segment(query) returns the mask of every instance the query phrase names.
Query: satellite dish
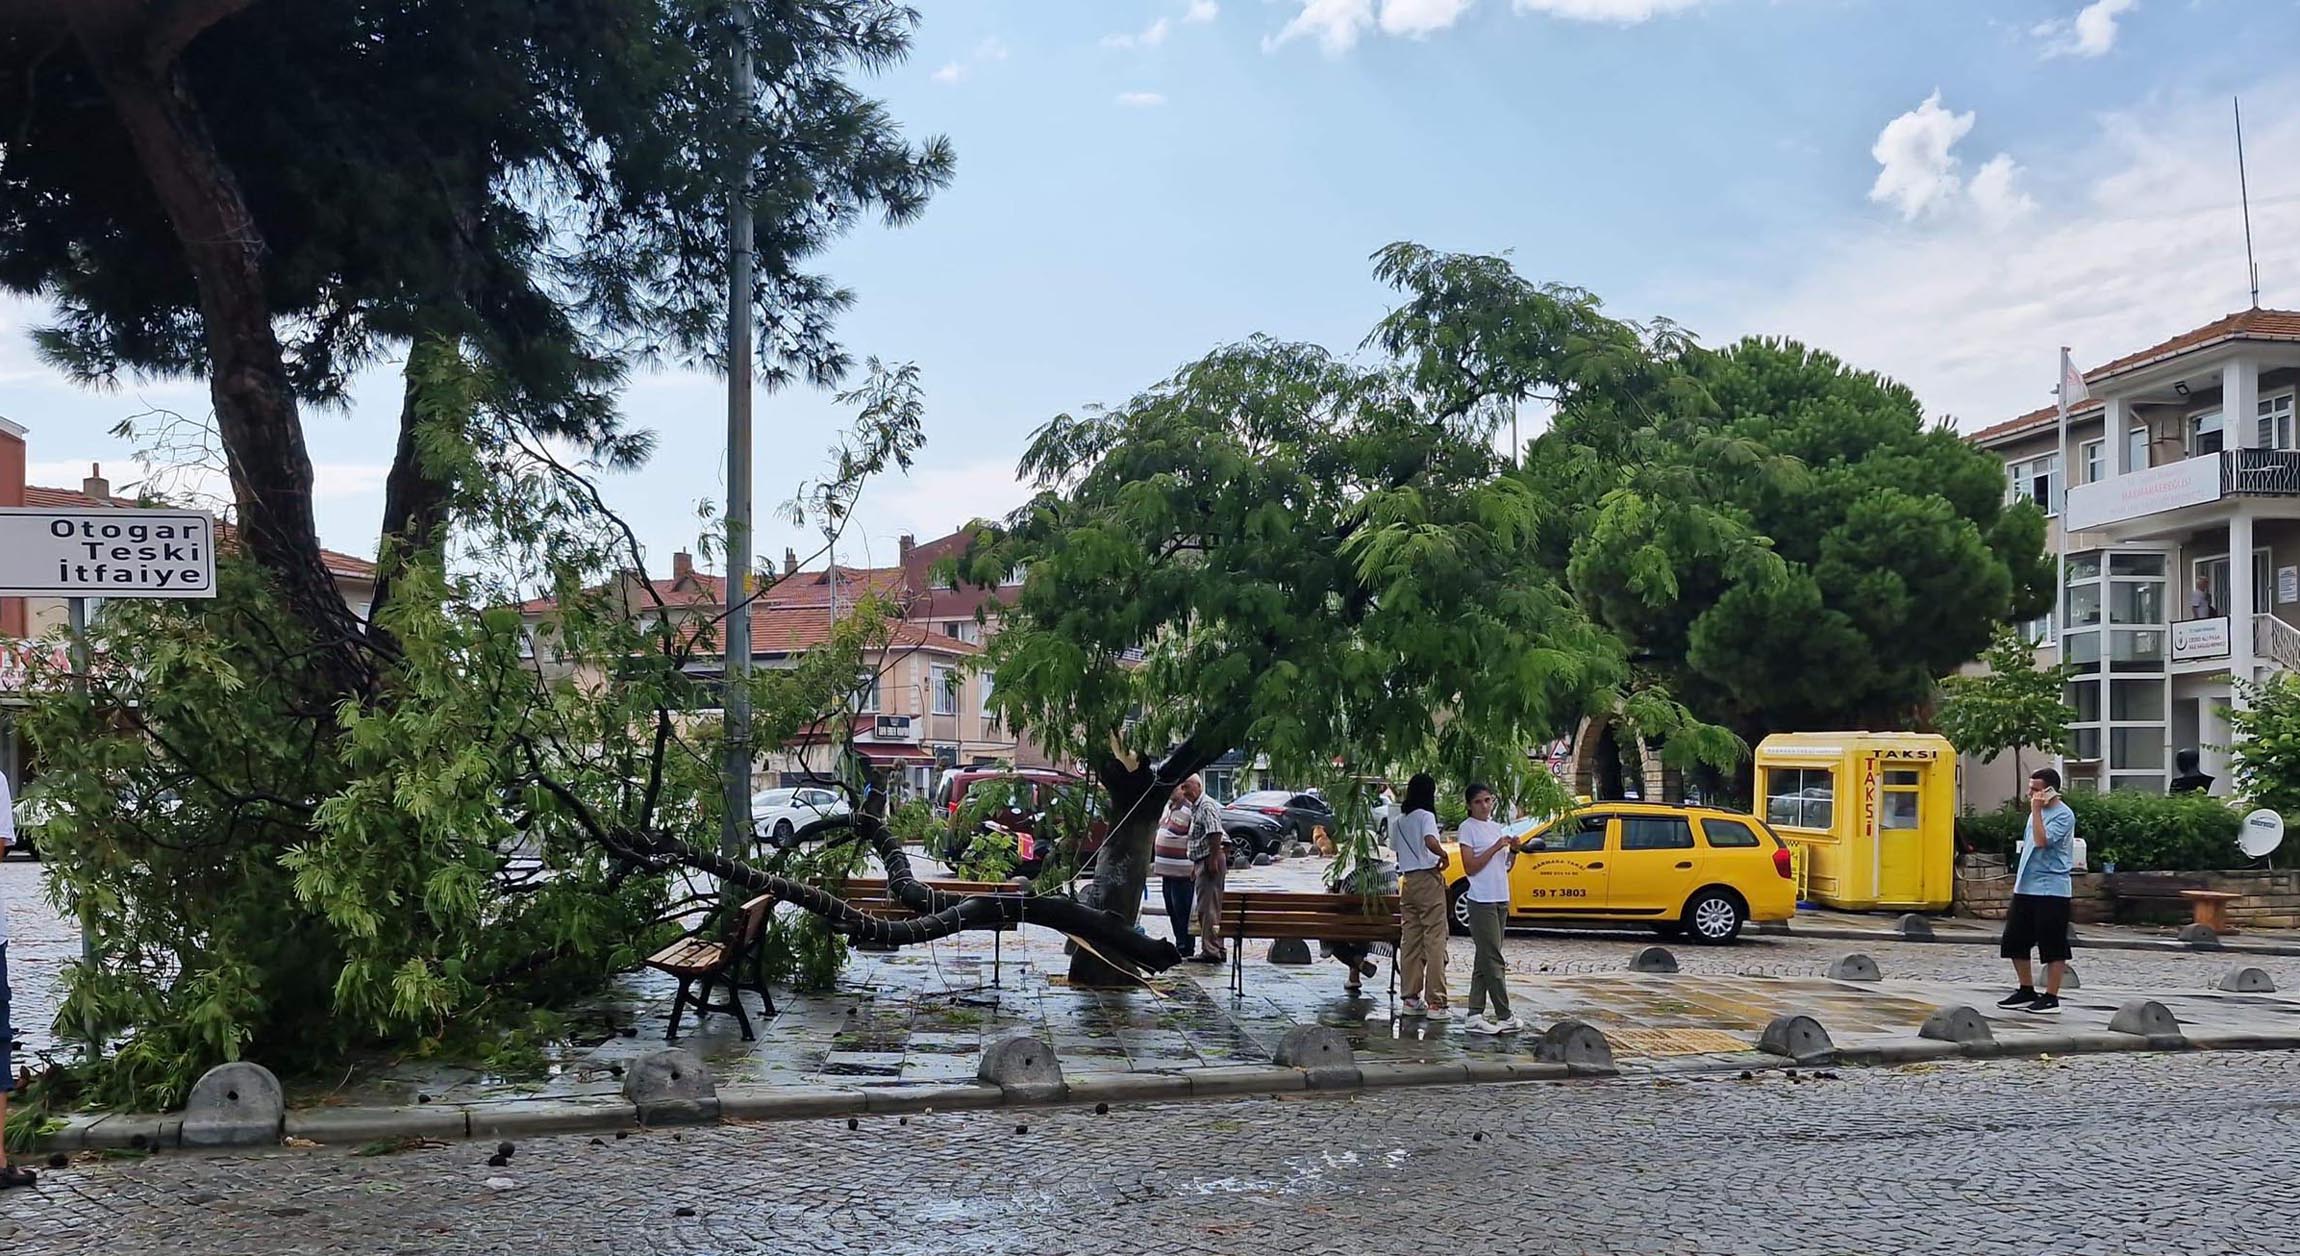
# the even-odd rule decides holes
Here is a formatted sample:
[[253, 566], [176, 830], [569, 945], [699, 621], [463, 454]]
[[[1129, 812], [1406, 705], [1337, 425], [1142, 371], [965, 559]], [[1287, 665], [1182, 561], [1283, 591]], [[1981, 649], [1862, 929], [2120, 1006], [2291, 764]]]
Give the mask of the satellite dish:
[[2284, 821], [2277, 811], [2263, 808], [2252, 812], [2244, 818], [2237, 839], [2240, 850], [2250, 858], [2265, 858], [2280, 846], [2284, 833]]

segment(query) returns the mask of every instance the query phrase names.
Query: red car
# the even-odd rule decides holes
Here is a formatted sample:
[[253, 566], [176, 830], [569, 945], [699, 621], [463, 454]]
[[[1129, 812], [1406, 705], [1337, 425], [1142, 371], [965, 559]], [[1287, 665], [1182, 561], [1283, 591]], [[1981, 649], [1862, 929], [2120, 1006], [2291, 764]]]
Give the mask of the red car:
[[[1090, 782], [1077, 774], [1042, 768], [980, 768], [945, 772], [931, 801], [948, 819], [949, 828], [940, 849], [929, 852], [953, 867], [963, 862], [987, 823], [995, 823], [1014, 834], [1017, 848], [1016, 873], [1033, 879], [1045, 868], [1048, 857], [1064, 845], [1068, 834], [1047, 831], [1049, 817], [1062, 815], [1064, 795], [1082, 796], [1088, 819], [1087, 830], [1076, 854], [1080, 867], [1107, 841], [1109, 827], [1094, 796]], [[979, 822], [968, 826], [961, 814], [971, 791], [987, 782], [1008, 787], [1010, 796], [1002, 805], [976, 818]]]

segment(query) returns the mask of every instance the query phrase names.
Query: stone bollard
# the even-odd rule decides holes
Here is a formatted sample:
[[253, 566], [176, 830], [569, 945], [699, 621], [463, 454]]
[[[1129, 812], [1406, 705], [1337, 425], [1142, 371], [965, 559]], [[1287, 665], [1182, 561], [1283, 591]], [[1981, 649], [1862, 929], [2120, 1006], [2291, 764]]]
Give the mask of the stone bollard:
[[626, 1066], [622, 1086], [623, 1097], [634, 1105], [641, 1125], [688, 1124], [715, 1121], [720, 1107], [713, 1076], [695, 1052], [684, 1048], [663, 1048], [637, 1058]]
[[1571, 1067], [1605, 1071], [1613, 1070], [1613, 1056], [1609, 1042], [1599, 1030], [1583, 1021], [1565, 1020], [1551, 1025], [1543, 1034], [1537, 1047], [1537, 1057], [1544, 1062], [1562, 1062]]
[[1268, 952], [1267, 961], [1274, 965], [1298, 966], [1309, 965], [1312, 961], [1308, 941], [1298, 938], [1273, 939]]
[[1276, 1048], [1274, 1059], [1279, 1066], [1303, 1069], [1308, 1075], [1308, 1084], [1313, 1088], [1342, 1088], [1356, 1085], [1361, 1076], [1354, 1060], [1354, 1053], [1347, 1038], [1337, 1029], [1322, 1025], [1297, 1025], [1284, 1032]]
[[2220, 935], [2209, 926], [2201, 923], [2192, 923], [2182, 927], [2178, 932], [2176, 939], [2197, 949], [2220, 949]]
[[283, 1092], [275, 1075], [260, 1065], [243, 1061], [215, 1066], [197, 1081], [187, 1100], [180, 1137], [185, 1147], [228, 1147], [276, 1144], [280, 1139], [285, 1114]]
[[2110, 1020], [2109, 1029], [2113, 1032], [2145, 1037], [2153, 1043], [2175, 1044], [2185, 1039], [2178, 1021], [2163, 1004], [2149, 1000], [2134, 1000], [2124, 1003]]
[[1881, 971], [1876, 961], [1868, 955], [1859, 953], [1850, 953], [1838, 958], [1830, 964], [1825, 974], [1828, 979], [1853, 982], [1876, 982], [1881, 980]]
[[1987, 1043], [1994, 1041], [1993, 1031], [1980, 1012], [1969, 1006], [1937, 1008], [1920, 1027], [1919, 1034], [1921, 1038], [1960, 1044]]
[[1011, 1098], [1033, 1101], [1059, 1100], [1068, 1091], [1058, 1056], [1051, 1044], [1024, 1033], [998, 1040], [984, 1050], [977, 1071], [977, 1082], [1000, 1087]]
[[1928, 917], [1915, 913], [1908, 913], [1901, 916], [1896, 923], [1896, 931], [1903, 939], [1928, 941], [1933, 940], [1936, 935], [1931, 921]]
[[1835, 1051], [1832, 1039], [1823, 1026], [1810, 1015], [1789, 1014], [1774, 1018], [1765, 1028], [1759, 1042], [1759, 1049], [1765, 1052], [1786, 1057], [1803, 1064], [1824, 1064], [1834, 1061]]
[[2076, 966], [2072, 963], [2065, 963], [2063, 967], [2063, 977], [2061, 989], [2066, 990], [2077, 990], [2082, 988], [2082, 983]]
[[1639, 950], [1629, 963], [1629, 970], [1638, 973], [1674, 974], [1679, 972], [1679, 966], [1673, 954], [1665, 948], [1658, 946], [1648, 946]]
[[2214, 989], [2224, 992], [2245, 993], [2273, 993], [2277, 989], [2274, 981], [2266, 971], [2257, 967], [2238, 966], [2228, 969], [2217, 978]]

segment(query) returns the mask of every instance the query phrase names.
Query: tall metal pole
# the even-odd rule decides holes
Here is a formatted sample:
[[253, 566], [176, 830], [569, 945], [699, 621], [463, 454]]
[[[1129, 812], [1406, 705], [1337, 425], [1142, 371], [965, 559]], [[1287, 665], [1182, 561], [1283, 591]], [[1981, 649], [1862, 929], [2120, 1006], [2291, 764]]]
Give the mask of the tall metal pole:
[[[728, 404], [727, 609], [723, 679], [725, 810], [722, 831], [722, 854], [735, 859], [747, 853], [751, 839], [750, 797], [753, 757], [748, 686], [751, 671], [752, 305], [753, 227], [747, 192], [751, 155], [747, 141], [738, 142], [730, 164], [728, 196], [729, 299], [727, 313]], [[747, 10], [735, 4], [733, 109], [740, 133], [748, 133], [754, 85]]]
[[[88, 642], [88, 617], [87, 598], [72, 597], [68, 599], [70, 661], [75, 686], [81, 697], [86, 698], [90, 685], [90, 654]], [[93, 980], [98, 970], [98, 953], [92, 933], [84, 913], [81, 924], [82, 960], [88, 979]], [[100, 1058], [101, 1049], [94, 1011], [84, 1012], [82, 1026], [87, 1059], [92, 1062]]]
[[2249, 215], [2248, 181], [2245, 170], [2245, 160], [2241, 122], [2240, 98], [2231, 97], [2234, 116], [2237, 153], [2239, 164], [2240, 195], [2242, 200], [2248, 277], [2252, 309], [2259, 309], [2260, 299], [2258, 269], [2254, 260], [2251, 222]]

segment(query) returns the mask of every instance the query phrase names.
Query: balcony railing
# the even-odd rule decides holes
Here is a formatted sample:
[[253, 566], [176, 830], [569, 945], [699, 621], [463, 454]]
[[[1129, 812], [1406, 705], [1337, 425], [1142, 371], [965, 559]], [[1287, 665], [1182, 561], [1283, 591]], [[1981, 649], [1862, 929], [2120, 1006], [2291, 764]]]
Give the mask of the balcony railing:
[[2300, 671], [2300, 629], [2271, 614], [2255, 614], [2254, 619], [2254, 650], [2256, 659], [2286, 670]]
[[2211, 504], [2232, 496], [2300, 496], [2300, 451], [2238, 448], [2155, 466], [2074, 488], [2068, 492], [2063, 524], [2071, 531], [2086, 531], [2189, 507]]

